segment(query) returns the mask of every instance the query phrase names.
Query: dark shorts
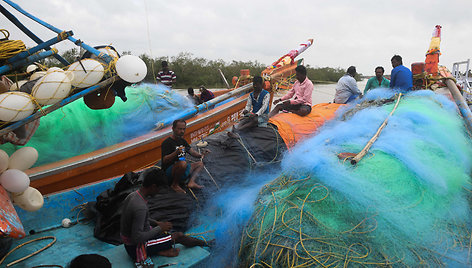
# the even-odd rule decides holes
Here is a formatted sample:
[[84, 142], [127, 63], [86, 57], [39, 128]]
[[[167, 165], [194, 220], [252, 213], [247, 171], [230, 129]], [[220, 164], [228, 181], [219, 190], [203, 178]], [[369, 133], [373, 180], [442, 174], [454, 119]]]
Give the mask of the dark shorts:
[[303, 116], [309, 114], [311, 111], [312, 107], [308, 105], [302, 104], [297, 104], [285, 103], [286, 102], [282, 103], [282, 109], [287, 111], [296, 113]]
[[[172, 248], [173, 243], [171, 235], [166, 234], [159, 237], [155, 239], [147, 241], [146, 246], [146, 252], [148, 256], [156, 255], [161, 251], [167, 250], [171, 248]], [[135, 245], [124, 245], [127, 253], [135, 262], [137, 258], [136, 251], [137, 246]]]
[[[190, 174], [191, 168], [191, 164], [189, 163], [187, 163], [186, 169], [184, 173], [180, 179], [181, 182], [187, 183]], [[171, 183], [172, 181], [172, 172], [174, 165], [170, 165], [166, 170], [166, 174], [167, 176], [170, 180]]]

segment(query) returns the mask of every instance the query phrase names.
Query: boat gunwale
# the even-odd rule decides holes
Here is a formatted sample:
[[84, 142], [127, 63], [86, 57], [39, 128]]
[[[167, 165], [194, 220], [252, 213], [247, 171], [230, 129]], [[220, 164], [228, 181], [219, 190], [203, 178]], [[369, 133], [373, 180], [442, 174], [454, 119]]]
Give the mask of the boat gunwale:
[[[132, 139], [87, 153], [37, 167], [27, 170], [26, 172], [32, 181], [84, 166], [88, 165], [119, 154], [142, 146], [146, 144], [154, 142], [167, 136], [171, 133], [171, 126], [166, 127], [153, 133], [152, 131]], [[240, 105], [241, 102], [246, 102], [248, 92], [232, 101], [221, 106], [208, 110], [201, 114], [191, 118], [188, 127], [195, 126], [213, 116], [223, 113], [227, 110], [235, 106]], [[79, 159], [77, 161], [73, 161], [74, 157]]]

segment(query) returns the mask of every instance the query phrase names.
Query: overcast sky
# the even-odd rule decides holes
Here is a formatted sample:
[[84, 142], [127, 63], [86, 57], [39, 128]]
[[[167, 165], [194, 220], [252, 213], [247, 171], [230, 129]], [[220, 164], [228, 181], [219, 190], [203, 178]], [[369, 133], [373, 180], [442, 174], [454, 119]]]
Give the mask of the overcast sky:
[[[435, 25], [442, 25], [442, 35], [440, 64], [452, 69], [452, 63], [472, 58], [472, 0], [450, 0], [446, 1], [426, 0], [396, 0], [392, 1], [372, 0], [311, 0], [285, 1], [277, 0], [229, 1], [171, 0], [165, 1], [143, 0], [15, 0], [21, 7], [41, 19], [63, 30], [73, 30], [76, 37], [93, 46], [111, 43], [119, 52], [130, 50], [135, 56], [144, 53], [154, 56], [174, 56], [181, 52], [190, 52], [195, 56], [214, 60], [222, 59], [228, 62], [233, 60], [242, 61], [255, 60], [268, 65], [309, 38], [314, 38], [314, 44], [301, 55], [309, 65], [320, 67], [338, 67], [345, 68], [354, 64], [360, 73], [373, 76], [375, 66], [383, 65], [389, 75], [391, 70], [390, 58], [395, 54], [402, 55], [405, 66], [410, 66], [411, 62], [423, 61]], [[44, 40], [52, 38], [54, 34], [14, 11], [6, 4], [0, 1], [1, 4]], [[11, 39], [22, 39], [29, 47], [34, 44], [5, 18], [0, 17], [0, 28], [5, 28], [11, 32]], [[71, 46], [56, 46], [61, 51]]]

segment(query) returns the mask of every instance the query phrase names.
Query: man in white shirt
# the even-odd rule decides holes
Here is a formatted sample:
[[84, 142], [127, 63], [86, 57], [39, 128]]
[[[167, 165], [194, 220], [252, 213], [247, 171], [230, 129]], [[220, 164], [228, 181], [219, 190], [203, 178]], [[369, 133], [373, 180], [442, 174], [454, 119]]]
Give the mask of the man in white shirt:
[[356, 70], [355, 66], [351, 66], [347, 69], [347, 73], [339, 79], [336, 88], [334, 103], [344, 104], [348, 103], [354, 100], [358, 97], [362, 97], [362, 93], [357, 86], [357, 82], [354, 78], [356, 74]]

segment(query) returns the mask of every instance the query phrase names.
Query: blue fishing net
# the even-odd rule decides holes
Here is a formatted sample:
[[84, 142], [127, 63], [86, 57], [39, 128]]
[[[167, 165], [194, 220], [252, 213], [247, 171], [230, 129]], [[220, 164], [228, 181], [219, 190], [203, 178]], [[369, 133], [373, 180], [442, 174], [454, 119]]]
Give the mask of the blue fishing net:
[[[362, 150], [394, 107], [397, 96], [390, 90], [377, 89], [369, 92], [362, 101], [341, 109], [336, 119], [329, 122], [314, 136], [300, 143], [285, 155], [280, 171], [248, 177], [243, 184], [224, 192], [210, 203], [204, 212], [195, 222], [205, 227], [193, 228], [190, 232], [216, 238], [217, 249], [211, 261], [249, 267], [376, 266], [469, 266], [471, 248], [470, 179], [472, 159], [472, 144], [455, 105], [445, 97], [429, 91], [412, 92], [402, 97], [396, 110], [366, 156], [353, 167], [348, 159], [337, 157], [341, 153], [357, 153]], [[212, 230], [212, 234], [204, 233], [205, 228]]]
[[[53, 162], [93, 151], [131, 139], [152, 131], [156, 122], [175, 119], [194, 107], [188, 98], [162, 85], [146, 84], [142, 84], [126, 88], [128, 100], [124, 103], [118, 98], [111, 108], [102, 110], [90, 110], [82, 100], [78, 100], [41, 118], [39, 127], [33, 137], [26, 145], [36, 148], [39, 154], [39, 158], [35, 166]], [[20, 147], [10, 144], [0, 145], [0, 149], [4, 150], [10, 155]]]

